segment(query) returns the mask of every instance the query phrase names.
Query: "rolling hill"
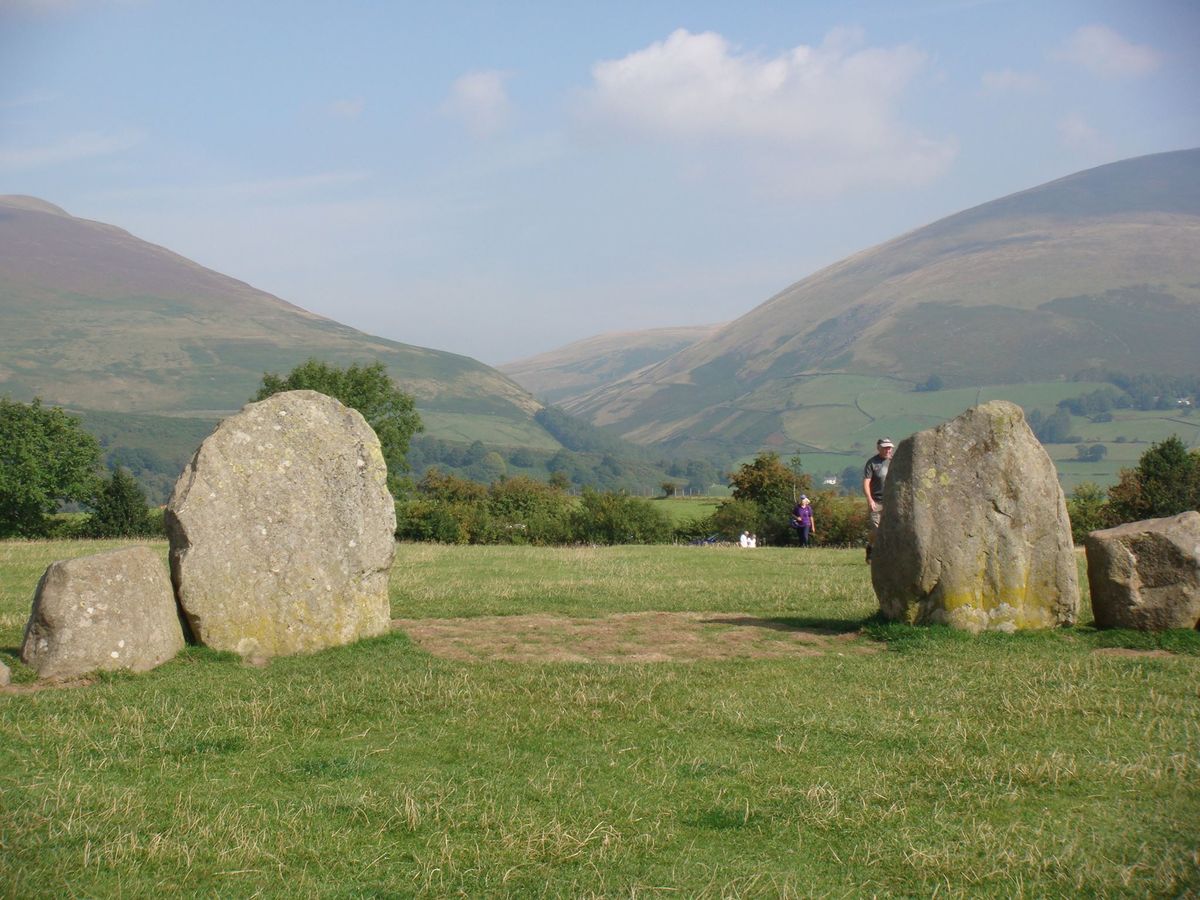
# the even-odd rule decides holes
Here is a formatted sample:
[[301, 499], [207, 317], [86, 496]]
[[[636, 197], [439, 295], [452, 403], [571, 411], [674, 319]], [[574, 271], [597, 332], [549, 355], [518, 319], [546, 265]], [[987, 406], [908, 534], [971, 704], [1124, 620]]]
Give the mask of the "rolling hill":
[[485, 429], [492, 444], [556, 449], [561, 445], [533, 419], [542, 404], [500, 372], [467, 357], [375, 337], [314, 314], [106, 224], [76, 218], [56, 206], [31, 197], [9, 196], [0, 200], [0, 393], [22, 401], [39, 395], [44, 401], [76, 409], [128, 414], [213, 419], [239, 408], [254, 394], [264, 371], [286, 372], [310, 356], [341, 364], [381, 360], [401, 387], [413, 394], [431, 435], [470, 441]]
[[947, 387], [973, 396], [989, 386], [1053, 383], [1102, 371], [1195, 376], [1200, 368], [1200, 149], [1137, 158], [1092, 169], [964, 211], [859, 253], [803, 279], [740, 318], [664, 360], [563, 402], [564, 409], [636, 442], [688, 450], [748, 453], [762, 447], [801, 447], [844, 454], [881, 428], [897, 433], [939, 418], [940, 412], [889, 419], [888, 409], [866, 408], [863, 401], [884, 392], [906, 395], [934, 374]]
[[500, 370], [536, 396], [549, 403], [563, 403], [666, 359], [677, 352], [715, 333], [721, 325], [700, 325], [603, 334], [571, 343], [553, 351], [499, 366]]

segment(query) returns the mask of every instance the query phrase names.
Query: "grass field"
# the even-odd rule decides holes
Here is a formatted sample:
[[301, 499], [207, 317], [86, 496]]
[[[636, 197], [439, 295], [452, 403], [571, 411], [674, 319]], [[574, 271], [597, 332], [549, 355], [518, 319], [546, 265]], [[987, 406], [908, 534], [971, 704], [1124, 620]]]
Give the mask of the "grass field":
[[[789, 446], [798, 445], [805, 470], [819, 481], [823, 475], [839, 475], [846, 466], [860, 467], [873, 452], [876, 438], [886, 435], [898, 441], [917, 431], [931, 428], [984, 401], [1003, 399], [1050, 416], [1060, 400], [1079, 397], [1106, 386], [1100, 383], [1063, 381], [949, 389], [920, 393], [897, 381], [853, 375], [825, 375], [803, 379], [786, 397], [791, 408], [780, 415], [780, 429]], [[1068, 493], [1084, 480], [1107, 487], [1117, 482], [1120, 468], [1131, 467], [1152, 444], [1176, 434], [1187, 446], [1200, 447], [1200, 415], [1177, 409], [1147, 411], [1114, 409], [1111, 422], [1093, 422], [1083, 416], [1072, 417], [1071, 433], [1087, 444], [1104, 443], [1107, 456], [1098, 462], [1076, 462], [1076, 443], [1046, 445]], [[749, 461], [754, 455], [748, 452], [738, 461]], [[780, 455], [791, 456], [791, 449]]]
[[[1186, 896], [1200, 892], [1200, 642], [1194, 632], [1152, 636], [1095, 632], [1089, 625], [1046, 633], [981, 636], [878, 625], [866, 567], [854, 551], [653, 547], [547, 549], [402, 545], [390, 583], [393, 615], [414, 622], [453, 618], [485, 639], [505, 622], [523, 623], [469, 661], [438, 655], [403, 630], [347, 648], [250, 667], [228, 655], [192, 648], [151, 674], [106, 676], [87, 686], [29, 691], [30, 672], [14, 660], [36, 581], [48, 562], [114, 545], [79, 543], [0, 543], [0, 656], [13, 666], [18, 689], [0, 695], [0, 893], [6, 896], [414, 896]], [[655, 639], [629, 627], [645, 612], [692, 614], [698, 648], [723, 639], [737, 651], [666, 662], [511, 661], [507, 641], [535, 645], [537, 624], [569, 618], [630, 641]], [[1105, 649], [1140, 642], [1154, 655]]]

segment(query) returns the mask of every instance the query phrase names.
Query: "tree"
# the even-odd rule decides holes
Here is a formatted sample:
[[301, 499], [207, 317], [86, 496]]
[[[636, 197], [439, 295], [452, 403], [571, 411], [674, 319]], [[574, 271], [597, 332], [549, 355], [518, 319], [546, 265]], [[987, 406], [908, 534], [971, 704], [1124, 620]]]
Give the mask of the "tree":
[[784, 464], [775, 452], [764, 452], [729, 475], [733, 499], [753, 501], [761, 512], [756, 531], [771, 543], [784, 543], [789, 532], [790, 513], [799, 496], [812, 490], [811, 479], [808, 475], [798, 473]]
[[1136, 468], [1121, 470], [1119, 483], [1109, 490], [1111, 514], [1117, 523], [1175, 515], [1184, 511], [1200, 509], [1200, 451], [1189, 451], [1177, 436], [1172, 436], [1162, 442], [1154, 444], [1141, 457]]
[[942, 389], [944, 385], [943, 379], [938, 374], [931, 374], [925, 381], [915, 386], [914, 390], [918, 392], [927, 392], [938, 391]]
[[261, 400], [283, 391], [307, 389], [331, 396], [362, 414], [378, 436], [388, 471], [388, 486], [394, 495], [401, 493], [403, 483], [400, 477], [409, 470], [406, 458], [412, 436], [422, 431], [422, 425], [412, 397], [397, 387], [390, 378], [383, 363], [378, 361], [368, 365], [353, 364], [343, 369], [315, 359], [309, 359], [282, 378], [272, 373], [264, 373], [262, 384], [254, 399]]
[[89, 504], [93, 510], [87, 522], [86, 531], [89, 536], [99, 538], [136, 537], [148, 535], [153, 531], [145, 494], [131, 474], [124, 468], [118, 467], [111, 471], [110, 477], [102, 483], [94, 498]]
[[0, 398], [0, 537], [43, 537], [51, 527], [47, 516], [57, 511], [63, 502], [86, 501], [93, 494], [101, 450], [95, 438], [84, 430], [78, 420], [56, 407], [46, 408], [36, 399], [29, 405]]

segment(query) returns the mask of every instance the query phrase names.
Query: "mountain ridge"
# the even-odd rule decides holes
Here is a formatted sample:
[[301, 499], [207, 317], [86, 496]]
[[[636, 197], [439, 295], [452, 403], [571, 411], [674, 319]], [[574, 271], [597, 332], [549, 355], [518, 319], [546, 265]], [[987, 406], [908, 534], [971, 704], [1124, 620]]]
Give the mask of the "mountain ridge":
[[369, 335], [302, 308], [106, 223], [79, 218], [40, 198], [12, 195], [0, 198], [0, 310], [8, 325], [0, 338], [0, 390], [22, 400], [40, 395], [44, 400], [87, 409], [178, 415], [234, 411], [253, 395], [264, 371], [286, 371], [313, 355], [337, 364], [383, 360], [395, 380], [418, 399], [418, 406], [441, 416], [493, 415], [519, 431], [548, 438], [532, 417], [543, 405], [505, 375], [468, 357]]
[[639, 443], [667, 444], [728, 438], [728, 429], [756, 418], [754, 440], [789, 437], [782, 419], [790, 408], [787, 383], [819, 371], [878, 375], [918, 382], [935, 373], [951, 385], [1020, 383], [1064, 378], [1090, 368], [1196, 371], [1200, 366], [1190, 337], [1200, 328], [1200, 149], [1130, 159], [1087, 170], [956, 213], [850, 256], [798, 281], [711, 335], [658, 363], [564, 403], [567, 410]]

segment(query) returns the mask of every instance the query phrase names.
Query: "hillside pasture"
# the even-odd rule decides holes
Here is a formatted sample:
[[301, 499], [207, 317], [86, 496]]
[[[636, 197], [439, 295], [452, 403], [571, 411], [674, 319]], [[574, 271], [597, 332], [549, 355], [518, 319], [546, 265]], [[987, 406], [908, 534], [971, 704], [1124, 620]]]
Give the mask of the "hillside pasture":
[[862, 555], [851, 551], [670, 547], [567, 548], [400, 546], [390, 585], [394, 632], [353, 646], [249, 667], [230, 655], [193, 648], [151, 673], [35, 690], [15, 654], [35, 583], [47, 561], [115, 546], [82, 542], [0, 544], [0, 652], [20, 683], [0, 694], [1, 878], [10, 896], [520, 896], [1186, 896], [1200, 890], [1196, 853], [1200, 812], [1200, 654], [1196, 635], [1108, 635], [1089, 628], [982, 637], [878, 624]]
[[[786, 458], [799, 450], [805, 470], [816, 478], [825, 473], [838, 474], [848, 465], [861, 465], [873, 452], [876, 438], [886, 435], [898, 441], [911, 434], [937, 425], [984, 401], [1001, 399], [1020, 404], [1027, 412], [1037, 409], [1047, 416], [1055, 412], [1060, 401], [1079, 397], [1110, 385], [1094, 382], [1061, 381], [951, 389], [923, 392], [912, 390], [896, 380], [846, 374], [806, 377], [790, 389], [793, 407], [780, 414], [778, 425], [785, 440], [780, 453]], [[1151, 444], [1177, 434], [1188, 446], [1200, 446], [1200, 414], [1174, 408], [1166, 410], [1113, 409], [1110, 422], [1094, 422], [1085, 417], [1072, 416], [1070, 432], [1086, 444], [1101, 443], [1106, 446], [1106, 458], [1097, 462], [1076, 462], [1076, 442], [1045, 445], [1068, 492], [1084, 480], [1110, 486], [1117, 481], [1120, 468], [1132, 466]], [[747, 454], [740, 461], [749, 461], [754, 454]]]

